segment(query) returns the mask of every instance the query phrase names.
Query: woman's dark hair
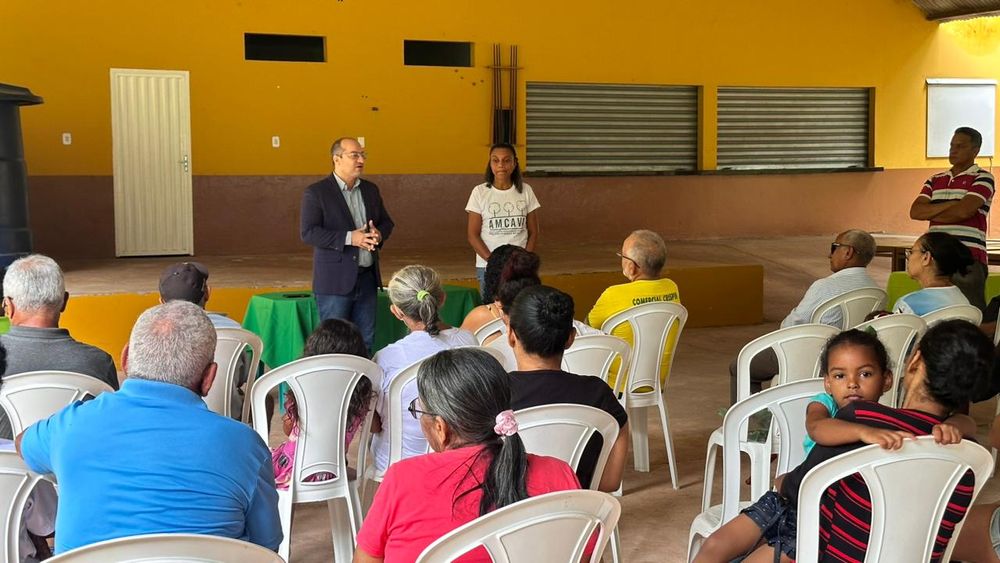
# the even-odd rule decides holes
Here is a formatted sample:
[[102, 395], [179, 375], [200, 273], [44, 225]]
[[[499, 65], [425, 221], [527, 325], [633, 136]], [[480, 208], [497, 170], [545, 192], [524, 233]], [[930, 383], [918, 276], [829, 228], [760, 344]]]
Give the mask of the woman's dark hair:
[[[498, 143], [491, 146], [489, 153], [491, 157], [494, 151], [503, 149], [510, 151], [514, 159], [514, 168], [511, 174], [511, 181], [518, 193], [522, 193], [523, 189], [522, 182], [522, 177], [516, 150], [514, 146], [508, 143]], [[495, 178], [489, 160], [486, 165], [485, 176], [485, 182], [491, 187], [493, 187]]]
[[[359, 330], [353, 323], [340, 319], [332, 318], [323, 321], [308, 338], [304, 346], [303, 357], [308, 357], [327, 354], [347, 354], [365, 358], [369, 358], [367, 347]], [[372, 383], [367, 377], [362, 377], [356, 385], [349, 402], [347, 417], [349, 424], [366, 411], [374, 395]], [[298, 422], [298, 413], [291, 390], [287, 390], [285, 403], [286, 411], [294, 420]], [[289, 401], [290, 396], [293, 400]]]
[[504, 268], [512, 253], [516, 250], [524, 250], [516, 245], [505, 244], [493, 249], [485, 267], [483, 286], [483, 302], [487, 304], [492, 303], [497, 299], [496, 295], [500, 281], [501, 275]]
[[6, 373], [6, 351], [2, 344], [0, 344], [0, 374]]
[[821, 354], [820, 359], [821, 374], [826, 374], [829, 370], [829, 358], [833, 350], [841, 346], [867, 347], [874, 355], [880, 371], [887, 372], [891, 370], [890, 360], [885, 346], [873, 332], [864, 331], [856, 329], [849, 329], [833, 336], [828, 340]]
[[916, 348], [920, 353], [926, 368], [926, 386], [929, 393], [936, 401], [951, 411], [967, 403], [975, 386], [983, 379], [989, 377], [994, 355], [994, 348], [991, 340], [976, 326], [964, 320], [956, 320], [941, 321], [929, 328], [919, 341]]
[[929, 253], [934, 260], [936, 272], [939, 276], [950, 277], [957, 272], [963, 275], [967, 274], [969, 267], [973, 265], [975, 261], [968, 247], [957, 238], [950, 234], [943, 232], [936, 231], [926, 233], [917, 240], [923, 251]]
[[390, 281], [387, 288], [390, 301], [407, 317], [421, 322], [424, 326], [424, 331], [433, 336], [437, 336], [440, 332], [440, 308], [443, 304], [445, 296], [439, 276], [434, 270], [428, 267], [419, 265], [409, 265], [396, 272]]
[[472, 470], [481, 460], [474, 460], [462, 482], [476, 483], [471, 489], [455, 492], [454, 501], [477, 490], [483, 491], [478, 510], [480, 516], [528, 497], [526, 486], [527, 454], [520, 436], [516, 434], [503, 438], [494, 431], [497, 414], [510, 409], [511, 393], [508, 374], [492, 355], [482, 350], [471, 348], [458, 348], [439, 352], [422, 363], [417, 376], [418, 393], [424, 408], [442, 418], [454, 433], [459, 444], [485, 446], [478, 455], [488, 457], [488, 467], [480, 485]]
[[527, 353], [545, 358], [552, 358], [562, 354], [571, 335], [575, 329], [573, 324], [574, 304], [571, 296], [555, 288], [540, 285], [526, 288], [516, 297], [509, 313], [510, 330], [514, 332], [520, 345]]
[[500, 281], [495, 295], [496, 300], [500, 301], [503, 312], [509, 315], [510, 308], [518, 294], [527, 287], [542, 285], [539, 275], [540, 259], [537, 254], [528, 251], [521, 248], [517, 248], [511, 252], [510, 256], [503, 268], [500, 277]]

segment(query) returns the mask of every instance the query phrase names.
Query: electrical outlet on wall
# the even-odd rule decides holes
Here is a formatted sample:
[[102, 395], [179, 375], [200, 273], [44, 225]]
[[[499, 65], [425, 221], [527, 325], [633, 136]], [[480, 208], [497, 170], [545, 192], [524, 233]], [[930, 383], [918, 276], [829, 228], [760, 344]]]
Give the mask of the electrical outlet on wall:
[[276, 135], [271, 137], [271, 146], [275, 148], [279, 148], [280, 146], [280, 137]]
[[63, 146], [64, 145], [71, 145], [72, 143], [72, 134], [69, 132], [64, 132], [61, 137]]
[[357, 139], [358, 143], [363, 147], [367, 146], [366, 145], [364, 136], [358, 136]]

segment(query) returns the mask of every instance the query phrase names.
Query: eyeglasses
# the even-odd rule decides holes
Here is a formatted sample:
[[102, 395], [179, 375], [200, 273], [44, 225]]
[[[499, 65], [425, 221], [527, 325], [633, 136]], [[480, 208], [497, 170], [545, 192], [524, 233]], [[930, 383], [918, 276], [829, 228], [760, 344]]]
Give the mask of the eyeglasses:
[[346, 157], [352, 160], [365, 159], [369, 158], [366, 152], [359, 152], [355, 151], [351, 152], [342, 153], [337, 156]]
[[436, 416], [440, 416], [435, 413], [425, 411], [418, 409], [418, 404], [419, 398], [414, 398], [409, 404], [407, 408], [408, 411], [414, 419], [419, 419], [421, 415]]
[[853, 246], [842, 243], [833, 242], [830, 246], [830, 253], [831, 255], [835, 253], [837, 249], [841, 247], [854, 248]]
[[909, 259], [911, 255], [915, 252], [916, 252], [921, 254], [927, 252], [921, 248], [910, 248], [904, 250], [904, 254], [906, 259]]
[[624, 255], [620, 252], [616, 252], [616, 255], [621, 259], [623, 259], [628, 260], [634, 264], [638, 267], [639, 266], [636, 260]]

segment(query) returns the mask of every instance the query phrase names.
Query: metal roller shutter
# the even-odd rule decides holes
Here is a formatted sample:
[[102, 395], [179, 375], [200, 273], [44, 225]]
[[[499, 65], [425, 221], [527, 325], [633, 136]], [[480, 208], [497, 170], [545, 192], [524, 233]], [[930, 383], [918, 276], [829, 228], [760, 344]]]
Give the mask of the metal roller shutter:
[[645, 173], [695, 169], [697, 164], [697, 120], [698, 96], [696, 87], [677, 86], [553, 83], [527, 82], [526, 118], [527, 132], [527, 171], [567, 173]]
[[718, 169], [834, 169], [869, 166], [870, 125], [869, 120], [870, 88], [763, 88], [719, 87], [718, 92], [718, 142], [717, 163]]

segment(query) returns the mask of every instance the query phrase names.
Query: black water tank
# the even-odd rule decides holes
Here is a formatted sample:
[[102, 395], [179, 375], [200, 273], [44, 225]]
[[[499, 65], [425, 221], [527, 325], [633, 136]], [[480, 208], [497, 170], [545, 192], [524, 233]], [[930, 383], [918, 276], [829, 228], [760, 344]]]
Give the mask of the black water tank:
[[42, 98], [34, 95], [26, 88], [0, 83], [0, 268], [4, 268], [14, 260], [31, 252], [31, 235], [28, 225], [27, 184], [27, 169], [24, 159], [19, 107], [23, 105], [34, 105], [43, 103]]

